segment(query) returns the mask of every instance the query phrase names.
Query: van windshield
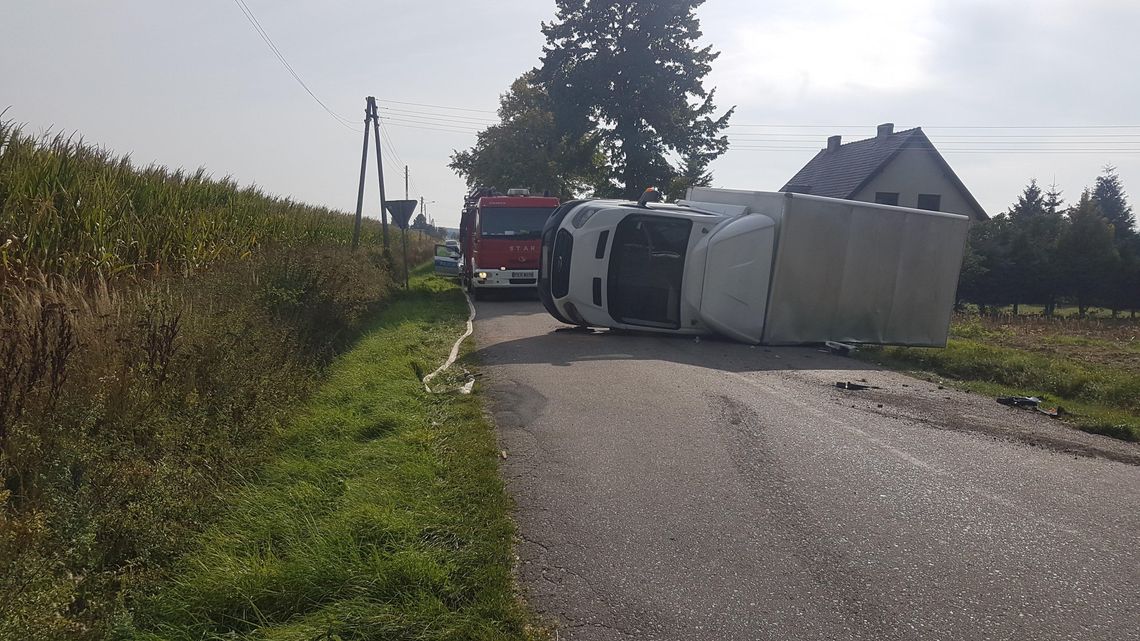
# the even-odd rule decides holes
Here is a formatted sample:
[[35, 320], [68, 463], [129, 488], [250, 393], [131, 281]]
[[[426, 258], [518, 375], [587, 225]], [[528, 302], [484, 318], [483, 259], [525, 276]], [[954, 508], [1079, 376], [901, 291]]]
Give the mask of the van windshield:
[[480, 234], [484, 237], [509, 237], [515, 239], [536, 239], [540, 238], [543, 227], [553, 208], [549, 207], [497, 207], [482, 209], [480, 213]]

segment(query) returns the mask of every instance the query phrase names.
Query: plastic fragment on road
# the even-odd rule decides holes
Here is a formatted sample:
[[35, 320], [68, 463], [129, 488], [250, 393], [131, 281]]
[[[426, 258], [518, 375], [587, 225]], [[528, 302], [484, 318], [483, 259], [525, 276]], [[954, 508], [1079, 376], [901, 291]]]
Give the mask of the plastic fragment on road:
[[825, 341], [825, 345], [830, 353], [842, 356], [848, 356], [858, 348], [854, 345], [835, 341]]
[[872, 389], [879, 389], [878, 387], [870, 385], [846, 381], [840, 381], [835, 383], [835, 386], [840, 389], [858, 391]]
[[1038, 407], [1042, 400], [1037, 397], [1015, 396], [1003, 396], [996, 399], [998, 403], [1013, 407], [1018, 407], [1034, 409]]

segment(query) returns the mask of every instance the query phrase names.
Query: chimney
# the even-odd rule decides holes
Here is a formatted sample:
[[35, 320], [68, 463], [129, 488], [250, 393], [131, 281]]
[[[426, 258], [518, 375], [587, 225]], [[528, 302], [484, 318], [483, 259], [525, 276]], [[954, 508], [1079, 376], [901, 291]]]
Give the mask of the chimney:
[[827, 152], [833, 152], [838, 150], [841, 145], [841, 135], [832, 135], [827, 140]]
[[884, 123], [877, 126], [877, 138], [882, 138], [893, 134], [894, 123]]

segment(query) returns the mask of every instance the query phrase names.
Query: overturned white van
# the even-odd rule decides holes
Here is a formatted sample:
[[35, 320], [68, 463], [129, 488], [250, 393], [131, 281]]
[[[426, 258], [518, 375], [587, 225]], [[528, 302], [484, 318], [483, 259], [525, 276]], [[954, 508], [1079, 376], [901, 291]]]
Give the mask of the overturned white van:
[[781, 345], [831, 341], [944, 347], [969, 223], [960, 215], [799, 194], [695, 188], [677, 205], [603, 200], [573, 201], [561, 205], [548, 220], [543, 233], [539, 293], [548, 312], [568, 324], [687, 334], [718, 333], [742, 342]]

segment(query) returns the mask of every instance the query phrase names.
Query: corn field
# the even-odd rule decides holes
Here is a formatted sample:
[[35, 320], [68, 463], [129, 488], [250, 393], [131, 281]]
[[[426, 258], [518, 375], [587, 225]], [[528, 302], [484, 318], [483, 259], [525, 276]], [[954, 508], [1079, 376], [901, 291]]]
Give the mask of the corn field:
[[[134, 166], [128, 158], [63, 135], [29, 136], [11, 123], [0, 123], [0, 639], [101, 641], [112, 637], [136, 598], [162, 582], [164, 569], [181, 555], [216, 515], [228, 495], [269, 456], [277, 431], [332, 357], [361, 334], [377, 311], [397, 295], [398, 268], [379, 246], [379, 222], [366, 220], [360, 251], [350, 251], [353, 217], [325, 208], [306, 205], [198, 172]], [[411, 238], [411, 261], [417, 265], [431, 258], [432, 239]]]
[[[30, 136], [10, 122], [0, 122], [0, 285], [37, 274], [113, 278], [126, 273], [147, 276], [173, 272], [189, 274], [222, 261], [249, 256], [265, 244], [338, 244], [351, 242], [352, 216], [267, 195], [256, 187], [240, 187], [232, 178], [212, 179], [203, 168], [193, 172], [156, 166], [135, 167], [128, 156], [118, 156], [65, 134]], [[366, 243], [379, 233], [370, 227], [363, 235]]]

